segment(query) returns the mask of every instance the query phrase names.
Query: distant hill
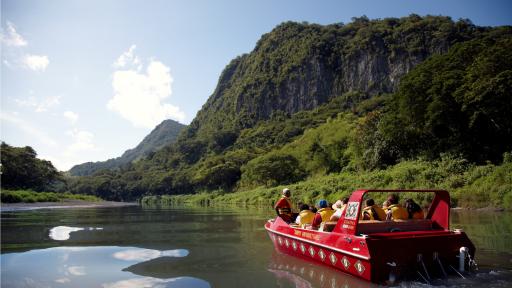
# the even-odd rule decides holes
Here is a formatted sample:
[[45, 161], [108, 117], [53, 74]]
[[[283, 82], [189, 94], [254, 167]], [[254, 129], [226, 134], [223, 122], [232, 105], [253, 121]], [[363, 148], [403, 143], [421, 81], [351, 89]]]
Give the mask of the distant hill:
[[95, 162], [89, 162], [73, 166], [69, 171], [70, 174], [74, 176], [82, 176], [91, 175], [100, 170], [106, 169], [111, 170], [118, 169], [155, 151], [164, 146], [175, 142], [182, 129], [187, 126], [173, 120], [168, 119], [156, 126], [135, 148], [125, 151], [122, 156], [105, 161]]

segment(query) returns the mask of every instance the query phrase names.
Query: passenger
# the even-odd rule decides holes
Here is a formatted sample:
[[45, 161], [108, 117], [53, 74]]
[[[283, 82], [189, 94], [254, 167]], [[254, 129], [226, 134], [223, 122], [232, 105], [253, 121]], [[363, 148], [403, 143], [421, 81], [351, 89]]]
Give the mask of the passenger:
[[402, 207], [399, 203], [399, 199], [398, 195], [394, 194], [393, 194], [389, 196], [387, 201], [389, 205], [386, 212], [387, 216], [386, 215], [386, 220], [407, 220], [408, 218], [408, 213], [406, 209]]
[[340, 219], [344, 212], [349, 199], [347, 197], [342, 198], [338, 204], [338, 201], [332, 206], [336, 207], [334, 212], [330, 219], [330, 221], [336, 221]]
[[339, 209], [344, 206], [348, 202], [348, 198], [347, 197], [343, 197], [338, 200], [332, 205], [332, 209], [335, 210]]
[[389, 206], [390, 205], [388, 201], [387, 200], [383, 202], [382, 207], [383, 210], [387, 210], [387, 209]]
[[318, 210], [317, 208], [312, 205], [311, 207], [310, 205], [310, 209], [312, 213], [316, 214]]
[[386, 220], [386, 213], [382, 208], [375, 204], [375, 201], [372, 199], [367, 199], [366, 202], [366, 206], [363, 210], [362, 212], [362, 216], [363, 220], [375, 220], [382, 221]]
[[407, 209], [408, 213], [408, 219], [424, 219], [424, 213], [420, 206], [412, 199], [407, 199], [405, 202], [405, 208]]
[[291, 202], [289, 198], [291, 196], [291, 192], [288, 188], [284, 188], [282, 191], [282, 196], [277, 202], [274, 207], [277, 214], [280, 217], [286, 222], [288, 223], [292, 222], [293, 213], [292, 212], [292, 206]]
[[312, 228], [316, 230], [320, 227], [321, 223], [329, 221], [330, 218], [334, 212], [328, 205], [327, 201], [323, 199], [321, 200], [320, 200], [318, 205], [319, 209], [315, 215], [312, 225]]
[[300, 211], [298, 216], [297, 217], [295, 222], [298, 224], [302, 227], [307, 224], [312, 224], [313, 220], [314, 216], [315, 218], [315, 213], [312, 212], [307, 204], [302, 204], [301, 208], [300, 206]]

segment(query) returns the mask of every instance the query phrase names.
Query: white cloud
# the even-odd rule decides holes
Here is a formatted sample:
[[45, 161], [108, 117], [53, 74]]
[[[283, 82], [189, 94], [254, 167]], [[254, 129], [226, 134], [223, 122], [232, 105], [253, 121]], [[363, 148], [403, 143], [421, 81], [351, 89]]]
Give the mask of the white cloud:
[[[114, 71], [112, 84], [114, 92], [114, 97], [110, 99], [107, 105], [109, 109], [118, 113], [137, 127], [153, 128], [163, 120], [171, 118], [183, 122], [185, 118], [185, 114], [179, 107], [166, 103], [161, 102], [172, 95], [171, 85], [173, 81], [169, 67], [158, 61], [151, 60], [145, 72], [140, 73], [139, 69], [132, 69]], [[129, 63], [135, 64], [137, 57], [133, 55], [134, 45], [116, 61], [116, 67], [123, 67]]]
[[20, 130], [33, 137], [40, 142], [48, 146], [53, 147], [57, 146], [57, 142], [45, 133], [42, 130], [32, 126], [31, 124], [25, 121], [10, 113], [2, 112], [0, 115], [0, 120], [10, 123], [16, 126]]
[[70, 273], [69, 274], [76, 276], [82, 276], [86, 275], [85, 268], [84, 266], [71, 266], [66, 270]]
[[15, 46], [13, 47], [25, 46], [28, 44], [26, 40], [19, 34], [17, 33], [16, 28], [12, 22], [7, 21], [6, 34], [2, 33], [1, 36], [1, 42], [5, 44], [7, 46]]
[[64, 154], [67, 157], [76, 157], [79, 152], [90, 151], [94, 151], [96, 148], [93, 142], [94, 134], [90, 132], [82, 130], [74, 129], [66, 133], [71, 136], [74, 141], [65, 149]]
[[129, 49], [119, 56], [115, 63], [112, 65], [116, 68], [123, 68], [127, 66], [136, 66], [138, 71], [141, 69], [141, 62], [139, 57], [133, 54], [136, 48], [136, 45], [131, 45]]
[[45, 70], [49, 64], [49, 60], [48, 56], [44, 55], [40, 56], [41, 55], [34, 55], [28, 54], [24, 56], [23, 61], [24, 66], [34, 71], [45, 71]]
[[63, 284], [71, 282], [72, 281], [68, 278], [65, 277], [57, 279], [54, 281], [57, 283]]
[[49, 109], [59, 105], [61, 96], [49, 96], [44, 98], [40, 100], [33, 96], [30, 97], [25, 99], [17, 99], [13, 100], [20, 106], [29, 107], [35, 108], [35, 112], [45, 112], [49, 110]]
[[71, 111], [65, 111], [63, 114], [64, 117], [69, 120], [71, 124], [75, 124], [77, 121], [79, 117], [79, 115]]
[[6, 28], [1, 30], [0, 39], [4, 49], [2, 57], [4, 65], [10, 68], [20, 67], [36, 71], [45, 71], [50, 62], [48, 56], [42, 55], [27, 54], [23, 52], [23, 47], [27, 46], [28, 42], [16, 31], [15, 25], [11, 22], [7, 21]]

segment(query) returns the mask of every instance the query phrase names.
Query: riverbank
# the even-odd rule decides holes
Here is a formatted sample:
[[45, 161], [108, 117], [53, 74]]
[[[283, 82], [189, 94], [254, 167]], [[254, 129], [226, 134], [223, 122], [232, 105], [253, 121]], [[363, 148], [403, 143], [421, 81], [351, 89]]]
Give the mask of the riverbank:
[[28, 210], [49, 209], [60, 209], [83, 208], [108, 208], [130, 206], [136, 206], [140, 204], [133, 202], [125, 202], [103, 201], [96, 201], [74, 200], [64, 200], [59, 202], [46, 202], [24, 203], [1, 203], [0, 208], [1, 212], [24, 211]]
[[[469, 209], [484, 209], [488, 210], [501, 209], [510, 209], [512, 205], [512, 163], [508, 162], [497, 166], [492, 164], [476, 166], [457, 159], [450, 159], [442, 161], [405, 161], [382, 170], [362, 171], [346, 171], [325, 176], [320, 176], [296, 183], [274, 187], [259, 187], [249, 190], [230, 193], [222, 191], [184, 195], [147, 196], [141, 199], [141, 203], [147, 205], [197, 204], [202, 205], [246, 205], [271, 206], [279, 198], [281, 190], [285, 187], [291, 188], [293, 202], [299, 202], [313, 204], [320, 199], [326, 199], [330, 202], [334, 202], [341, 197], [348, 197], [354, 190], [366, 188], [399, 189], [442, 189], [450, 192], [452, 207], [457, 207]], [[413, 198], [423, 206], [429, 204], [431, 199], [425, 197], [418, 199], [412, 195], [403, 195], [404, 199], [408, 197]], [[375, 195], [374, 198], [378, 204], [385, 200], [386, 195]]]

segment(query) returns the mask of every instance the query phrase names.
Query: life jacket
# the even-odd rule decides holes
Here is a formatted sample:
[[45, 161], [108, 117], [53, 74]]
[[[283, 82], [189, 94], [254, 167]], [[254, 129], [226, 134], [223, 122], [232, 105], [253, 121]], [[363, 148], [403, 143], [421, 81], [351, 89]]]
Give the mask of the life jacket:
[[408, 211], [399, 204], [393, 204], [389, 206], [388, 205], [387, 211], [391, 211], [392, 219], [395, 220], [407, 220], [408, 218]]
[[292, 206], [291, 202], [290, 201], [287, 196], [282, 196], [280, 200], [276, 203], [276, 208], [278, 209], [278, 213], [281, 215], [287, 215], [291, 216], [292, 212], [291, 208]]
[[333, 213], [334, 215], [334, 210], [333, 210], [329, 207], [327, 208], [322, 208], [317, 211], [321, 216], [322, 218], [322, 222], [326, 222], [329, 221], [332, 215]]
[[411, 215], [410, 219], [424, 219], [424, 214], [423, 210], [420, 210], [415, 212]]
[[369, 220], [377, 220], [382, 221], [386, 220], [386, 213], [382, 208], [375, 204], [376, 205], [369, 206], [364, 208], [362, 212], [362, 213], [363, 218], [366, 212], [367, 216], [368, 214], [370, 218]]
[[308, 224], [312, 224], [315, 215], [316, 214], [309, 210], [303, 210], [299, 213], [300, 221], [300, 225]]

